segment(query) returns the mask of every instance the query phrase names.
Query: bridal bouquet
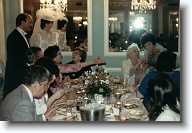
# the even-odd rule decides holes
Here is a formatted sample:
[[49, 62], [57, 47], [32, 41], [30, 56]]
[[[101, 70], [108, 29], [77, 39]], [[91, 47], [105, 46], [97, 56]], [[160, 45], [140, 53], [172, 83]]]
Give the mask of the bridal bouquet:
[[104, 68], [100, 68], [97, 66], [95, 71], [93, 72], [85, 72], [85, 84], [87, 87], [87, 94], [90, 94], [93, 98], [94, 94], [102, 94], [104, 97], [110, 94], [111, 93], [110, 84], [109, 76], [108, 72]]

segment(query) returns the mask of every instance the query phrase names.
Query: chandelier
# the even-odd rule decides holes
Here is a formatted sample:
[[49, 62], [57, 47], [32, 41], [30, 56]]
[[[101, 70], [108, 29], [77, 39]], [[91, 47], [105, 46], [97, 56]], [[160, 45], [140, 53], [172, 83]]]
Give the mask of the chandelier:
[[65, 12], [67, 9], [67, 0], [40, 0], [40, 9], [49, 8], [53, 10], [56, 14], [60, 12]]
[[117, 17], [109, 17], [109, 21], [112, 23], [117, 21]]
[[77, 17], [73, 17], [73, 20], [78, 23], [79, 22], [83, 21], [82, 20], [82, 17], [80, 16], [75, 16]]
[[156, 1], [152, 0], [132, 0], [131, 5], [131, 9], [134, 10], [145, 11], [146, 13], [146, 10], [152, 10], [156, 9]]

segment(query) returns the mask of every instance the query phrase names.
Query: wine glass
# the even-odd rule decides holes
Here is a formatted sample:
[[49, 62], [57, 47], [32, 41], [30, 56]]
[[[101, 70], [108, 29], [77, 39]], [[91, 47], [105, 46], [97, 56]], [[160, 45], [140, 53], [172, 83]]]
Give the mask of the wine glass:
[[121, 102], [121, 98], [122, 94], [118, 89], [116, 93], [115, 91], [115, 94], [114, 94], [116, 98], [117, 102], [116, 101], [116, 106], [119, 110], [119, 115], [121, 113], [122, 103]]
[[122, 103], [120, 102], [121, 96], [122, 95], [120, 91], [118, 89], [118, 91], [114, 93], [116, 94], [114, 94], [116, 98], [117, 102], [116, 105], [118, 103]]
[[77, 97], [81, 97], [81, 92], [78, 88], [76, 91], [76, 93]]
[[84, 96], [86, 92], [85, 89], [86, 88], [82, 86], [80, 89], [81, 95], [82, 96]]
[[76, 102], [75, 100], [76, 104], [77, 111], [79, 111], [81, 104], [82, 106], [83, 100], [81, 97], [77, 97]]

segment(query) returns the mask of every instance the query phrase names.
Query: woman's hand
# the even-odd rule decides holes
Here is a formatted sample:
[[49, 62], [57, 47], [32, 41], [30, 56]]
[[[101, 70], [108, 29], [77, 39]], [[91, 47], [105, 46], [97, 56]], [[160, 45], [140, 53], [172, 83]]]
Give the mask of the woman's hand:
[[65, 121], [73, 121], [74, 120], [73, 116], [70, 116], [66, 118]]
[[92, 60], [94, 63], [92, 64], [106, 64], [106, 61], [104, 60], [100, 60], [100, 57], [99, 56], [97, 57]]
[[[135, 73], [137, 69], [142, 63], [146, 62], [146, 60], [140, 60], [135, 66], [130, 69], [130, 75], [131, 77], [134, 73], [135, 75]], [[147, 68], [146, 66], [145, 70]]]
[[94, 58], [94, 59], [87, 62], [82, 62], [80, 63], [82, 68], [83, 67], [84, 67], [92, 65], [105, 64], [106, 64], [106, 61], [105, 60], [101, 60], [99, 59], [101, 58], [98, 57]]
[[54, 105], [60, 103], [66, 102], [67, 100], [67, 98], [64, 94], [61, 98], [57, 99], [54, 103]]
[[75, 91], [68, 91], [66, 95], [66, 96], [68, 100], [73, 100], [77, 98], [77, 96]]
[[55, 116], [56, 114], [56, 109], [53, 107], [49, 107], [45, 113], [46, 114], [44, 114], [46, 119], [48, 120]]
[[64, 91], [62, 90], [56, 92], [49, 98], [48, 99], [46, 103], [47, 108], [49, 108], [56, 100], [60, 98], [64, 95]]
[[63, 79], [63, 83], [71, 82], [71, 80], [69, 76], [65, 76], [64, 81]]
[[54, 101], [62, 97], [64, 94], [65, 93], [64, 90], [58, 90], [60, 91], [56, 91], [50, 98], [52, 98]]
[[148, 66], [148, 61], [146, 60], [142, 60], [142, 70], [145, 71]]

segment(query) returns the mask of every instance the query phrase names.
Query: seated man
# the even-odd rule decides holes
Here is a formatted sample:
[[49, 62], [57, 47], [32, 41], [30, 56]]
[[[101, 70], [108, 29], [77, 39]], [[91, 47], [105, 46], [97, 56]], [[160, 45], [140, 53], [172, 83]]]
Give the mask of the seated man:
[[[36, 113], [35, 107], [33, 102], [34, 98], [40, 99], [44, 95], [47, 90], [48, 84], [48, 80], [50, 75], [48, 71], [44, 68], [40, 66], [37, 66], [33, 65], [28, 68], [27, 69], [25, 74], [23, 80], [22, 84], [16, 89], [8, 94], [5, 98], [0, 109], [0, 120], [9, 121], [43, 121], [42, 117], [38, 117]], [[48, 110], [45, 114], [46, 119], [50, 118], [56, 114], [55, 108], [51, 108], [53, 109]]]

